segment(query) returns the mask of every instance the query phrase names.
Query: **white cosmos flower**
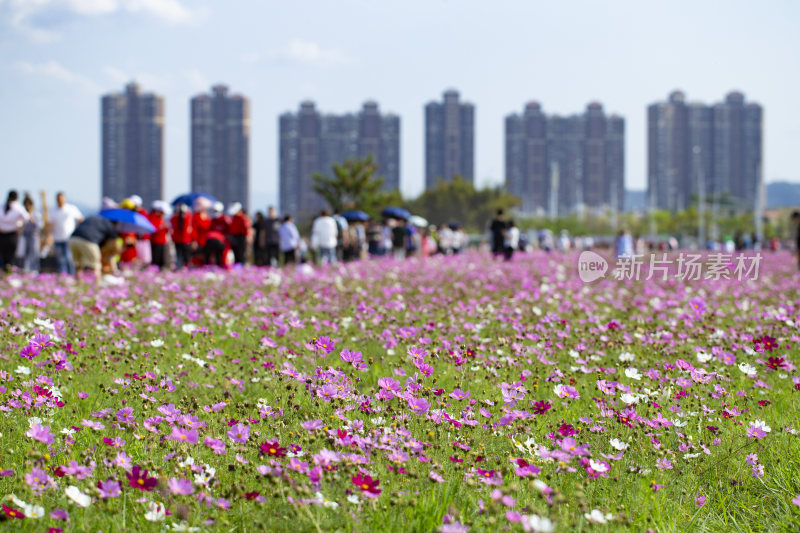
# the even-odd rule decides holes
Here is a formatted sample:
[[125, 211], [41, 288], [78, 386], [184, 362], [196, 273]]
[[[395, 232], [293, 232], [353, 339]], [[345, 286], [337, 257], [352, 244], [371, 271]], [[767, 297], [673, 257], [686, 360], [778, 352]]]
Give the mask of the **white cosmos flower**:
[[349, 502], [356, 505], [360, 503], [360, 501], [357, 495], [353, 494], [352, 494], [347, 497], [348, 502]]
[[211, 478], [212, 477], [204, 473], [199, 473], [194, 476], [195, 483], [202, 486], [207, 485]]
[[755, 375], [757, 373], [757, 369], [754, 366], [744, 362], [740, 362], [738, 366], [740, 370], [740, 371], [749, 376], [751, 375]]
[[24, 501], [20, 499], [14, 494], [13, 493], [8, 495], [8, 499], [10, 499], [16, 506], [21, 508], [27, 506], [28, 504]]
[[148, 512], [144, 516], [145, 519], [152, 522], [161, 521], [165, 519], [166, 515], [165, 508], [163, 504], [155, 502], [149, 502], [148, 507]]
[[635, 359], [635, 355], [633, 353], [627, 352], [621, 352], [618, 357], [620, 361], [627, 362], [633, 361]]
[[198, 329], [198, 326], [194, 324], [188, 323], [182, 325], [182, 331], [185, 333], [190, 334], [194, 332]]
[[589, 522], [601, 524], [606, 524], [608, 521], [613, 520], [613, 515], [610, 513], [603, 514], [600, 510], [595, 509], [588, 513], [583, 514]]
[[609, 469], [605, 464], [598, 462], [595, 461], [590, 459], [589, 464], [590, 468], [595, 471], [601, 473], [608, 471]]
[[535, 479], [533, 483], [535, 488], [541, 492], [549, 488], [547, 484], [543, 481], [539, 479]]
[[629, 404], [633, 404], [638, 403], [639, 399], [636, 395], [629, 393], [625, 393], [620, 396], [620, 398], [624, 403]]
[[175, 523], [171, 525], [171, 531], [188, 532], [195, 532], [200, 531], [200, 528], [198, 527], [189, 526], [184, 520], [179, 523]]
[[552, 533], [555, 529], [555, 525], [549, 518], [543, 517], [534, 514], [532, 515], [524, 516], [522, 521], [527, 522], [530, 529], [535, 533]]
[[32, 374], [31, 373], [31, 369], [29, 367], [20, 365], [16, 368], [15, 372], [19, 374], [28, 375]]
[[697, 360], [701, 363], [705, 363], [712, 359], [712, 355], [708, 353], [704, 352], [697, 352], [697, 356], [696, 354]]
[[756, 420], [750, 423], [750, 427], [756, 428], [759, 427], [766, 433], [768, 433], [771, 431], [771, 427], [767, 425], [765, 421], [761, 420]]
[[160, 347], [164, 345], [164, 341], [161, 339], [155, 339], [150, 342], [150, 345], [153, 347]]
[[26, 518], [31, 518], [35, 519], [44, 516], [44, 509], [42, 506], [30, 504], [25, 504], [27, 505], [22, 506], [22, 510]]
[[339, 504], [333, 501], [328, 500], [321, 492], [316, 492], [315, 495], [316, 499], [326, 508], [338, 508]]
[[71, 485], [65, 489], [65, 493], [67, 497], [80, 507], [88, 507], [91, 503], [91, 497], [85, 493], [81, 492], [79, 488], [73, 485]]
[[635, 380], [639, 380], [643, 377], [642, 376], [638, 370], [634, 367], [630, 367], [625, 369], [625, 375], [630, 378]]
[[610, 440], [610, 443], [612, 447], [619, 451], [621, 451], [626, 450], [629, 446], [629, 444], [625, 442], [615, 438]]
[[41, 425], [42, 423], [42, 419], [38, 417], [31, 417], [28, 419], [29, 425], [31, 428], [36, 425]]

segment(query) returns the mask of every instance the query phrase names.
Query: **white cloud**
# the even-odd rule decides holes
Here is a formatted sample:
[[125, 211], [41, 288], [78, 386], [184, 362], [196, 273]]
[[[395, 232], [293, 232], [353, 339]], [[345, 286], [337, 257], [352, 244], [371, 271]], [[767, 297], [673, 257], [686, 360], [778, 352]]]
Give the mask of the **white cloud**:
[[188, 69], [183, 71], [183, 76], [186, 82], [193, 91], [201, 91], [208, 90], [211, 84], [204, 74], [198, 70], [194, 69]]
[[172, 24], [184, 24], [199, 21], [205, 17], [206, 11], [202, 9], [194, 10], [184, 5], [183, 0], [0, 0], [0, 4], [9, 6], [11, 24], [19, 31], [27, 34], [35, 42], [46, 43], [59, 39], [62, 35], [48, 23], [44, 23], [48, 18], [83, 17], [95, 17], [106, 16], [120, 13], [141, 14]]
[[16, 64], [20, 70], [26, 73], [38, 75], [75, 86], [92, 93], [100, 93], [102, 88], [94, 82], [86, 77], [71, 71], [62, 65], [54, 61], [38, 64], [21, 61]]
[[298, 62], [323, 66], [338, 66], [344, 64], [352, 63], [354, 60], [337, 49], [333, 48], [324, 48], [317, 43], [312, 41], [306, 41], [298, 39], [294, 39], [288, 43], [281, 53], [283, 58]]
[[188, 23], [193, 21], [202, 13], [193, 11], [183, 5], [180, 0], [120, 0], [119, 4], [122, 10], [134, 13], [142, 12], [168, 22], [175, 23]]

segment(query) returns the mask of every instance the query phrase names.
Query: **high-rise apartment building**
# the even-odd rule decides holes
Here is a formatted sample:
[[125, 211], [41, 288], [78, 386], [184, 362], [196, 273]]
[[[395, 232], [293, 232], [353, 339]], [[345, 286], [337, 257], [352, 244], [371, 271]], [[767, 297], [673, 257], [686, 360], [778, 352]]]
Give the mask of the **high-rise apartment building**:
[[397, 190], [400, 184], [400, 119], [397, 115], [380, 113], [377, 103], [368, 100], [359, 113], [339, 115], [319, 113], [313, 102], [303, 102], [298, 113], [285, 113], [279, 118], [280, 154], [280, 207], [283, 212], [292, 214], [300, 220], [308, 220], [326, 205], [324, 199], [313, 190], [313, 173], [331, 174], [333, 164], [340, 164], [351, 158], [372, 156], [378, 167], [377, 175], [385, 178], [384, 185], [385, 190]]
[[217, 85], [212, 88], [211, 94], [202, 94], [191, 99], [191, 191], [209, 193], [227, 206], [235, 202], [240, 202], [247, 211], [249, 206], [249, 158], [250, 112], [248, 99], [240, 95], [229, 95], [227, 86]]
[[710, 106], [700, 103], [687, 103], [683, 92], [674, 91], [666, 102], [654, 103], [648, 107], [648, 207], [673, 211], [685, 209], [702, 199], [738, 211], [753, 210], [759, 198], [759, 189], [762, 185], [761, 169], [762, 161], [762, 107], [754, 103], [747, 104], [742, 93], [730, 92], [724, 102]]
[[110, 94], [103, 96], [101, 100], [102, 128], [102, 195], [118, 201], [135, 194], [140, 195], [147, 206], [154, 200], [163, 199], [163, 160], [164, 100], [159, 95], [142, 93], [140, 86], [132, 82], [126, 86], [124, 93]]
[[458, 91], [449, 90], [444, 93], [444, 102], [429, 102], [425, 108], [425, 183], [426, 189], [433, 187], [439, 180], [450, 181], [457, 175], [470, 182], [474, 181], [474, 108], [472, 104], [460, 101]]
[[622, 210], [624, 198], [624, 120], [616, 115], [606, 116], [600, 103], [590, 103], [584, 114], [567, 116], [545, 115], [538, 102], [528, 103], [522, 114], [511, 114], [506, 117], [505, 158], [507, 190], [522, 200], [521, 211], [528, 214], [566, 215], [585, 208], [592, 209], [607, 208]]

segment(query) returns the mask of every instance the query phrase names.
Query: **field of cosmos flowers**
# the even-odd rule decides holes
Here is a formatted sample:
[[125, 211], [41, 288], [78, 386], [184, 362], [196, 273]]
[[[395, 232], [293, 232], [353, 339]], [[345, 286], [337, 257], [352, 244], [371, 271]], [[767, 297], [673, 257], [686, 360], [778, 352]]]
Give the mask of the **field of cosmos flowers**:
[[26, 531], [356, 531], [360, 532], [565, 531], [787, 531], [800, 529], [800, 372], [800, 276], [789, 253], [765, 254], [757, 280], [638, 281], [609, 279], [584, 285], [576, 274], [577, 255], [521, 254], [508, 264], [476, 252], [455, 257], [360, 262], [310, 272], [248, 268], [229, 272], [129, 273], [121, 283], [94, 286], [46, 275], [36, 278], [12, 275], [0, 281], [0, 489], [2, 528]]

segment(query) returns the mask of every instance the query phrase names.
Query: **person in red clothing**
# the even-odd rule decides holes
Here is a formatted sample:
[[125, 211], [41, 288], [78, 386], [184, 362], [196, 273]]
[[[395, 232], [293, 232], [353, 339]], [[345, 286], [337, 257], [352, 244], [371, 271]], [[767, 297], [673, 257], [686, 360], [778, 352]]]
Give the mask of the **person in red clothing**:
[[229, 227], [229, 239], [234, 256], [234, 262], [243, 265], [245, 262], [245, 257], [247, 246], [247, 239], [251, 229], [251, 221], [243, 209], [241, 203], [237, 202], [229, 206], [228, 213], [231, 218], [231, 223]]
[[212, 207], [209, 213], [211, 220], [209, 231], [216, 231], [224, 235], [228, 234], [231, 221], [230, 217], [229, 217], [224, 214], [224, 205], [220, 202], [216, 202]]
[[210, 219], [209, 231], [206, 237], [206, 242], [204, 248], [204, 264], [208, 265], [213, 264], [223, 267], [227, 265], [227, 258], [230, 247], [226, 236], [229, 232], [231, 222], [230, 218], [223, 213], [224, 205], [220, 202], [216, 202], [212, 207], [209, 213]]
[[154, 233], [150, 235], [150, 239], [152, 259], [152, 264], [162, 269], [166, 266], [166, 253], [169, 236], [169, 226], [166, 215], [168, 208], [165, 201], [157, 200], [153, 202], [151, 211], [147, 217], [156, 229]]
[[183, 204], [179, 204], [176, 208], [175, 214], [171, 217], [172, 239], [175, 246], [176, 256], [176, 269], [180, 269], [189, 264], [191, 260], [192, 247], [194, 235], [193, 236], [192, 215], [187, 206]]
[[208, 209], [212, 206], [206, 198], [200, 197], [195, 201], [194, 212], [192, 219], [193, 237], [193, 242], [195, 245], [197, 254], [202, 259], [207, 236], [211, 226], [211, 219], [208, 213]]

